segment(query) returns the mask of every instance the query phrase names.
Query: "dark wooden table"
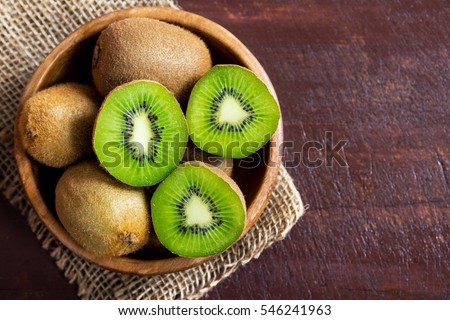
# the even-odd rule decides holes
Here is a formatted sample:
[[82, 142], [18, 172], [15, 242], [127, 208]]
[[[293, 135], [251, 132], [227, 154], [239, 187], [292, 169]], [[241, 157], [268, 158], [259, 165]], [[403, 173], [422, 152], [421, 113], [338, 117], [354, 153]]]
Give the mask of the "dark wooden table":
[[[285, 161], [305, 202], [311, 207], [285, 240], [276, 244], [215, 288], [208, 297], [212, 299], [366, 299], [450, 299], [450, 146], [450, 6], [447, 0], [400, 1], [382, 0], [360, 1], [320, 0], [196, 1], [179, 0], [180, 5], [187, 10], [201, 14], [223, 25], [244, 42], [260, 61], [271, 78], [279, 97], [284, 118], [285, 140], [294, 142], [286, 151]], [[38, 242], [19, 213], [0, 196], [0, 250], [2, 257], [0, 267], [0, 298], [36, 298], [45, 299], [76, 298], [76, 288], [68, 283]]]

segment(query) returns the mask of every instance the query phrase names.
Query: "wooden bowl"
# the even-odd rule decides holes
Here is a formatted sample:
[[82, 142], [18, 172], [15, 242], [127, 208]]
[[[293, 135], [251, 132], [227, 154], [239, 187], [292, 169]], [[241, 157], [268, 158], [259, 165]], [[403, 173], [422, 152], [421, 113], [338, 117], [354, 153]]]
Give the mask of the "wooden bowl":
[[[166, 8], [145, 7], [120, 10], [100, 17], [82, 26], [71, 34], [56, 47], [40, 65], [23, 91], [18, 111], [19, 115], [24, 102], [37, 92], [54, 84], [69, 81], [74, 81], [92, 84], [91, 71], [91, 59], [95, 43], [101, 31], [114, 21], [132, 17], [148, 17], [179, 25], [199, 35], [210, 48], [214, 63], [233, 63], [247, 67], [257, 74], [267, 85], [272, 94], [276, 97], [274, 89], [267, 75], [261, 65], [248, 49], [231, 33], [219, 25], [201, 16], [184, 11]], [[156, 255], [145, 251], [122, 257], [101, 257], [90, 253], [73, 240], [63, 227], [56, 214], [54, 202], [54, 192], [56, 184], [63, 171], [50, 168], [38, 163], [27, 154], [18, 135], [16, 125], [15, 138], [15, 155], [20, 177], [29, 200], [42, 221], [58, 240], [80, 257], [108, 269], [130, 274], [151, 275], [169, 273], [190, 268], [211, 259], [211, 257], [190, 259], [171, 255]], [[248, 208], [244, 235], [256, 221], [266, 206], [276, 180], [281, 159], [279, 147], [283, 140], [281, 119], [279, 128], [268, 144], [244, 163], [235, 162], [236, 168], [233, 177], [244, 193]]]

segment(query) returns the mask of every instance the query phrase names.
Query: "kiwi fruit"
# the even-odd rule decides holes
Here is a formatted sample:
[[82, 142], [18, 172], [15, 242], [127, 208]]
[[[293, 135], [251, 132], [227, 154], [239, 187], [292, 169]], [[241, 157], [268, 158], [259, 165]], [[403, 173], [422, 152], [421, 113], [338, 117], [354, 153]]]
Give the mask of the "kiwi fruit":
[[68, 166], [91, 153], [92, 149], [91, 141], [93, 124], [99, 108], [100, 102], [98, 94], [95, 89], [83, 84], [73, 83], [64, 83], [47, 88], [37, 93], [25, 102], [18, 121], [18, 131], [25, 149], [35, 160], [50, 167], [60, 168]]
[[212, 64], [210, 53], [204, 42], [195, 34], [178, 26], [150, 18], [128, 18], [110, 24], [100, 35], [97, 41], [93, 56], [92, 69], [93, 80], [100, 93], [105, 96], [115, 87], [134, 80], [145, 79], [159, 82], [169, 89], [179, 101], [187, 100], [190, 91], [195, 83], [211, 68]]
[[180, 256], [189, 257], [200, 257], [213, 255], [222, 252], [238, 239], [242, 233], [245, 225], [246, 213], [245, 201], [242, 193], [236, 183], [219, 169], [200, 162], [187, 162], [176, 169], [159, 185], [151, 199], [151, 214], [154, 229], [159, 240], [170, 251]]
[[263, 82], [252, 72], [246, 68], [234, 65], [216, 65], [198, 81], [194, 87], [190, 96], [186, 113], [190, 137], [196, 146], [206, 152], [224, 157], [239, 158], [244, 158], [255, 152], [268, 142], [277, 129], [280, 113], [277, 102]]
[[203, 162], [209, 165], [211, 165], [221, 170], [226, 174], [231, 177], [233, 170], [233, 158], [228, 158], [222, 157], [210, 154], [203, 151], [191, 143], [188, 142], [188, 146], [181, 162], [198, 161]]
[[57, 183], [55, 195], [55, 201], [57, 214], [65, 229], [78, 243], [88, 251], [95, 254], [105, 256], [119, 256], [134, 252], [146, 244], [149, 238], [150, 220], [148, 199], [143, 189], [129, 186], [118, 181], [101, 169], [95, 160], [87, 160], [68, 168]]
[[136, 80], [118, 87], [111, 92], [105, 99], [98, 114], [94, 127], [93, 142], [94, 150], [102, 166], [113, 176], [123, 182], [133, 186], [150, 186], [158, 183], [168, 176], [172, 170], [176, 168], [183, 156], [188, 138], [187, 125], [179, 104], [173, 95], [162, 85], [156, 82], [145, 80]]

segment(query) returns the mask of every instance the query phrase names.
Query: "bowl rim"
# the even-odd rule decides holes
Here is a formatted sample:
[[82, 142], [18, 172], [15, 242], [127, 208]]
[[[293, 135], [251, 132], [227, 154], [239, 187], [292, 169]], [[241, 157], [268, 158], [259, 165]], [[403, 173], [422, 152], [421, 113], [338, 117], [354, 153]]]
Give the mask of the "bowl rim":
[[[111, 12], [94, 19], [82, 25], [60, 42], [40, 64], [28, 82], [22, 93], [17, 111], [14, 135], [14, 153], [21, 183], [28, 199], [40, 219], [53, 235], [66, 247], [78, 256], [101, 267], [126, 274], [143, 275], [147, 276], [170, 273], [185, 270], [196, 266], [211, 259], [217, 255], [200, 258], [187, 258], [176, 256], [168, 258], [155, 260], [142, 260], [125, 256], [121, 257], [105, 257], [92, 254], [79, 245], [66, 231], [46, 204], [39, 190], [37, 182], [33, 174], [36, 163], [26, 152], [18, 132], [18, 121], [24, 102], [41, 88], [43, 80], [47, 77], [50, 69], [62, 54], [80, 42], [98, 34], [112, 22], [131, 17], [143, 17], [152, 18], [175, 24], [180, 25], [200, 35], [207, 34], [209, 38], [218, 43], [240, 60], [240, 64], [252, 70], [265, 83], [278, 103], [276, 94], [270, 79], [257, 59], [242, 42], [229, 31], [215, 22], [204, 17], [187, 11], [171, 8], [149, 7], [135, 7]], [[255, 223], [260, 216], [267, 204], [275, 184], [282, 156], [280, 148], [283, 138], [282, 120], [280, 116], [278, 128], [272, 137], [269, 143], [275, 143], [275, 147], [269, 147], [269, 162], [274, 165], [266, 166], [261, 186], [254, 197], [260, 201], [253, 201], [247, 208], [247, 219], [245, 228], [241, 236], [241, 239]]]

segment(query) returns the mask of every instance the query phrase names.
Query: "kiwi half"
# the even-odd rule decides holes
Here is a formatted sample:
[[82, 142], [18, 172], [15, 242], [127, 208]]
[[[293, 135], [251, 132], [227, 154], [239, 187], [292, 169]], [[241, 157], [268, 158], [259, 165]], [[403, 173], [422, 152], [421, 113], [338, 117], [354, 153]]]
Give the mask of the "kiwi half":
[[199, 257], [208, 256], [222, 252], [240, 237], [243, 231], [245, 223], [246, 209], [243, 195], [236, 183], [219, 169], [211, 167], [199, 162], [188, 162], [176, 169], [158, 186], [151, 200], [151, 213], [154, 230], [162, 244], [172, 252], [178, 255], [188, 257]]
[[133, 186], [149, 186], [160, 182], [178, 165], [183, 156], [188, 138], [185, 118], [176, 99], [165, 87], [156, 82], [144, 80], [137, 80], [123, 85], [113, 90], [106, 98], [102, 105], [95, 124], [93, 139], [94, 150], [100, 162], [111, 175], [123, 182]]
[[143, 189], [129, 186], [118, 181], [101, 169], [96, 161], [88, 160], [70, 167], [64, 172], [57, 185], [55, 200], [58, 217], [67, 231], [79, 244], [92, 253], [105, 256], [118, 256], [134, 252], [146, 244], [149, 238], [150, 222], [148, 200]]
[[226, 157], [237, 158], [243, 158], [255, 152], [268, 142], [277, 129], [280, 116], [280, 112], [276, 101], [269, 91], [267, 87], [254, 73], [247, 69], [236, 65], [216, 65], [208, 73], [197, 82], [192, 91], [188, 104], [186, 116], [191, 139], [201, 149], [209, 153]]
[[25, 149], [35, 159], [39, 162], [51, 167], [61, 168], [69, 165], [86, 156], [92, 152], [91, 142], [92, 138], [92, 129], [100, 104], [99, 96], [95, 89], [84, 84], [72, 83], [64, 83], [50, 87], [39, 92], [26, 101], [19, 117], [18, 131]]

